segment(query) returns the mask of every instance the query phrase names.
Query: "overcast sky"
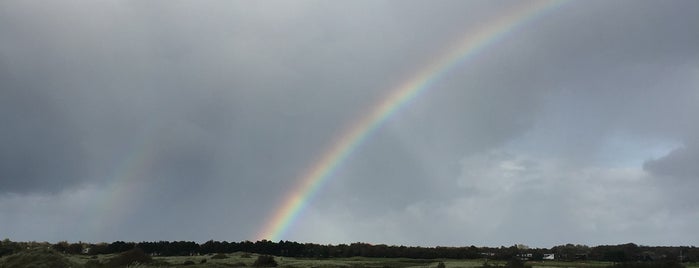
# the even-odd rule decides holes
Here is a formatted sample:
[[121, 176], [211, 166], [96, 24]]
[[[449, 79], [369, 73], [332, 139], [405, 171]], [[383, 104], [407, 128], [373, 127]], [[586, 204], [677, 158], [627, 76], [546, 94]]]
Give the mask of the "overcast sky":
[[[24, 241], [57, 241], [252, 240], [299, 179], [353, 122], [367, 113], [389, 91], [418, 72], [457, 40], [486, 26], [523, 1], [0, 1], [0, 238]], [[462, 65], [458, 65], [371, 135], [335, 172], [283, 239], [319, 243], [361, 242], [429, 246], [496, 246], [520, 243], [543, 248], [566, 243], [589, 244], [699, 245], [699, 118], [699, 1], [573, 1], [528, 22]]]

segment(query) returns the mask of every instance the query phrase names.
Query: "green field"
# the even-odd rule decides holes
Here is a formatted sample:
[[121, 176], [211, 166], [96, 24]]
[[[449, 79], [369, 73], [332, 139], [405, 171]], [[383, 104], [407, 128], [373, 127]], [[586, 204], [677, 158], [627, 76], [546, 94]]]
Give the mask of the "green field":
[[[446, 268], [457, 268], [482, 267], [486, 260], [482, 259], [469, 260], [435, 259], [426, 260], [418, 259], [388, 258], [366, 258], [362, 257], [344, 258], [314, 259], [283, 257], [275, 257], [278, 267], [295, 268], [328, 268], [332, 267], [359, 268], [436, 268], [439, 262], [443, 262]], [[228, 258], [222, 259], [212, 259], [213, 255], [187, 256], [153, 257], [153, 263], [134, 267], [248, 267], [252, 267], [258, 255], [243, 253], [223, 254]], [[551, 268], [556, 267], [607, 267], [613, 263], [601, 262], [594, 261], [582, 262], [538, 261], [526, 263], [534, 268], [539, 267]], [[74, 263], [84, 264], [92, 258], [88, 256], [74, 255], [69, 257]], [[488, 264], [495, 266], [504, 266], [506, 262], [489, 260]], [[114, 255], [100, 255], [98, 259], [105, 261]], [[688, 267], [699, 267], [699, 264], [684, 264]], [[192, 261], [195, 265], [182, 265], [187, 261]]]
[[[275, 257], [278, 267], [295, 268], [328, 268], [332, 267], [361, 268], [436, 268], [439, 262], [443, 262], [447, 268], [456, 268], [481, 267], [486, 261], [485, 259], [467, 260], [435, 259], [426, 260], [418, 259], [390, 258], [367, 258], [363, 257], [343, 258], [315, 259], [284, 257]], [[153, 257], [153, 263], [137, 267], [252, 267], [258, 255], [257, 254], [235, 253], [230, 254], [224, 254], [228, 257], [224, 259], [212, 259], [213, 255], [186, 256]], [[528, 263], [534, 267], [605, 267], [610, 263], [596, 262], [584, 263], [556, 262], [552, 261], [550, 262], [534, 262]], [[89, 256], [73, 255], [69, 256], [70, 260], [76, 263], [84, 265], [88, 261], [93, 259]], [[98, 255], [98, 260], [105, 262], [115, 255]], [[489, 260], [488, 263], [494, 266], [502, 266], [506, 262]], [[182, 265], [187, 261], [192, 261], [195, 265]], [[205, 263], [201, 262], [205, 259]]]
[[[111, 254], [91, 256], [85, 255], [68, 255], [45, 249], [43, 250], [34, 250], [23, 253], [7, 256], [0, 258], [0, 268], [11, 267], [72, 267], [97, 268], [120, 267], [190, 267], [194, 268], [215, 267], [254, 267], [254, 263], [259, 255], [239, 252], [230, 254], [214, 254], [195, 256], [170, 256], [166, 257], [154, 256], [149, 263], [116, 266], [108, 264], [119, 254]], [[432, 259], [428, 260], [418, 259], [392, 258], [366, 258], [362, 257], [344, 258], [314, 259], [283, 257], [273, 257], [280, 268], [328, 268], [333, 267], [352, 268], [437, 268], [440, 262], [444, 263], [445, 268], [455, 268], [482, 267], [486, 263], [486, 259], [465, 260], [443, 259]], [[525, 263], [532, 267], [607, 267], [613, 263], [592, 261], [586, 262], [538, 261]], [[491, 267], [504, 266], [506, 262], [489, 260], [487, 262]], [[688, 267], [699, 267], [697, 263], [684, 264]]]

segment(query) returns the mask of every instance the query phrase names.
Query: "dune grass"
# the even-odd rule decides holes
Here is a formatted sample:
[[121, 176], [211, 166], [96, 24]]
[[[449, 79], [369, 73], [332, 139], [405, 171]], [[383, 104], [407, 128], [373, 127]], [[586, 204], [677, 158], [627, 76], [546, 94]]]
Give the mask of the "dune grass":
[[[395, 258], [369, 258], [363, 257], [319, 259], [309, 258], [274, 257], [280, 268], [329, 268], [333, 267], [346, 268], [436, 268], [439, 262], [443, 262], [446, 268], [465, 268], [482, 267], [486, 260], [482, 259], [468, 260], [434, 259], [425, 260], [419, 259]], [[39, 268], [48, 267], [69, 268], [111, 268], [120, 254], [112, 254], [92, 256], [84, 255], [65, 255], [49, 249], [33, 249], [0, 258], [0, 268], [21, 267], [34, 267]], [[151, 261], [144, 263], [133, 263], [129, 264], [119, 263], [116, 267], [142, 268], [157, 267], [223, 268], [238, 267], [254, 267], [253, 264], [259, 255], [248, 253], [239, 252], [226, 254], [212, 254], [196, 256], [153, 256]], [[545, 268], [564, 267], [583, 268], [608, 267], [613, 263], [592, 261], [580, 262], [546, 261], [526, 262], [534, 268]], [[505, 262], [489, 260], [488, 263], [491, 267], [504, 266]], [[685, 266], [691, 268], [699, 268], [699, 263], [686, 263]]]
[[0, 259], [0, 268], [28, 267], [35, 268], [62, 268], [77, 267], [78, 265], [62, 254], [51, 249], [43, 248], [37, 248], [33, 249], [25, 250], [18, 253], [6, 256]]

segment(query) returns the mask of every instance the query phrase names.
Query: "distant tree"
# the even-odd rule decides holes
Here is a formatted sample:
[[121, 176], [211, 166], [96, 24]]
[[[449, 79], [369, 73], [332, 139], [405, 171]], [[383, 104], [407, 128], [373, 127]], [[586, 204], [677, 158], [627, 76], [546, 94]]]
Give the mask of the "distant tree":
[[569, 244], [561, 245], [551, 248], [551, 252], [555, 254], [557, 259], [571, 260], [575, 260], [577, 256], [585, 256], [590, 254], [591, 250], [588, 246]]
[[12, 242], [11, 240], [7, 238], [1, 241], [0, 242], [0, 257], [1, 257], [5, 255], [11, 255], [11, 254], [19, 252], [22, 248], [16, 242]]
[[253, 266], [258, 267], [275, 267], [279, 264], [274, 260], [274, 257], [273, 256], [265, 255], [260, 255], [253, 264]]
[[60, 241], [53, 245], [52, 244], [52, 248], [57, 251], [62, 253], [66, 253], [70, 245], [67, 241]]
[[609, 250], [611, 251], [606, 251], [603, 256], [603, 260], [605, 261], [618, 262], [624, 262], [628, 260], [628, 258], [624, 251], [620, 250]]
[[73, 244], [69, 244], [66, 250], [66, 253], [71, 254], [82, 254], [83, 248], [83, 247], [82, 243], [71, 243]]
[[87, 253], [88, 255], [92, 255], [105, 254], [109, 253], [108, 248], [108, 244], [104, 243], [99, 243], [97, 244], [92, 244], [88, 246], [89, 248], [88, 252]]
[[200, 253], [204, 254], [215, 253], [221, 253], [220, 250], [221, 243], [216, 241], [210, 240], [199, 246], [200, 250]]
[[107, 246], [107, 251], [110, 253], [118, 253], [128, 251], [134, 248], [136, 244], [132, 242], [116, 241]]

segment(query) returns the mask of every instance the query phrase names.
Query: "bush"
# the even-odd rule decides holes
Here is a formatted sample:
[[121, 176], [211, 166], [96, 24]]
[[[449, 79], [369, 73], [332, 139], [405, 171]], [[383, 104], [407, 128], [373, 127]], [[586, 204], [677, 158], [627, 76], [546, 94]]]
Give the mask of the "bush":
[[225, 259], [229, 257], [225, 254], [219, 253], [211, 257], [211, 259]]
[[139, 264], [148, 263], [152, 261], [151, 257], [143, 252], [140, 248], [135, 248], [128, 251], [123, 252], [114, 258], [110, 259], [108, 263], [109, 267], [120, 267], [129, 265], [137, 263]]
[[248, 266], [245, 263], [241, 262], [237, 262], [229, 265], [232, 267], [243, 267]]
[[21, 251], [21, 247], [15, 242], [13, 242], [8, 239], [3, 239], [5, 240], [0, 241], [0, 257], [7, 255], [9, 255], [20, 252]]
[[188, 260], [184, 262], [183, 261], [183, 265], [187, 266], [188, 265], [195, 265], [196, 263], [194, 261]]
[[202, 259], [200, 262], [200, 264], [203, 264], [207, 262], [207, 259]]
[[526, 265], [525, 262], [520, 259], [515, 257], [511, 259], [507, 262], [506, 267], [519, 268], [531, 268], [531, 265]]
[[273, 256], [265, 255], [260, 255], [253, 264], [253, 266], [258, 267], [275, 267], [278, 265]]
[[5, 256], [0, 262], [0, 267], [52, 267], [61, 268], [76, 267], [77, 265], [71, 262], [64, 256], [52, 249], [38, 248], [19, 252], [13, 255]]
[[437, 266], [437, 268], [445, 268], [445, 264], [444, 263], [440, 261]]

